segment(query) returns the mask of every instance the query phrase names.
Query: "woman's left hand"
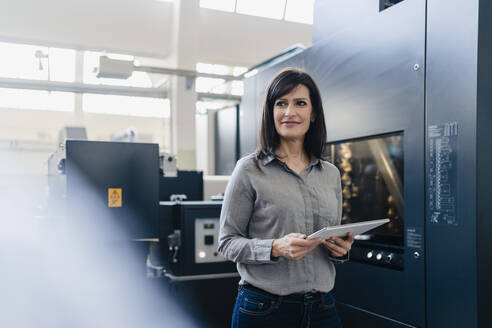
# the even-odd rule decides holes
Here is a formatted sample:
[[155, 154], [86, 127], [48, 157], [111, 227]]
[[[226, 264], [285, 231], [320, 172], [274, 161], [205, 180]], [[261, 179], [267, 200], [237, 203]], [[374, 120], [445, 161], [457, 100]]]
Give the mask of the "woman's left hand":
[[331, 252], [333, 256], [338, 257], [345, 256], [350, 250], [354, 240], [354, 236], [352, 232], [349, 232], [346, 236], [342, 238], [338, 237], [332, 237], [328, 240], [324, 240], [323, 243]]

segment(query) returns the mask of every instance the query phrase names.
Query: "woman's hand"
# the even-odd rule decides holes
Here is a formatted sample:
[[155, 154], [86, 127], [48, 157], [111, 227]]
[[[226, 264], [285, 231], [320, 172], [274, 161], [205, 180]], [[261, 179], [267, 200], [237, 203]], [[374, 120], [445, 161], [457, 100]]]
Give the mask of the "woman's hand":
[[333, 256], [338, 257], [345, 256], [350, 250], [354, 240], [354, 236], [352, 232], [349, 232], [346, 236], [342, 238], [338, 237], [331, 237], [330, 239], [323, 241], [323, 243], [331, 252]]
[[322, 243], [323, 243], [323, 239], [314, 239], [306, 240], [307, 236], [303, 234], [297, 233], [291, 233], [281, 238], [274, 240], [272, 247], [272, 257], [278, 257], [282, 256], [288, 259], [298, 260], [302, 258], [313, 249]]

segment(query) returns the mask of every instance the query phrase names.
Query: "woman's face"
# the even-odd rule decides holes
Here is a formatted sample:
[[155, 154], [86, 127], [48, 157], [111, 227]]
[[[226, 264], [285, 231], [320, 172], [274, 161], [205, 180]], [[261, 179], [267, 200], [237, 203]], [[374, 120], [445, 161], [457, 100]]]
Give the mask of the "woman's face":
[[314, 122], [314, 116], [312, 112], [312, 106], [308, 88], [301, 84], [296, 87], [289, 93], [281, 97], [275, 101], [273, 110], [274, 112], [274, 121], [276, 130], [281, 139], [288, 141], [299, 139], [299, 140], [303, 140], [305, 135], [309, 128], [311, 122]]

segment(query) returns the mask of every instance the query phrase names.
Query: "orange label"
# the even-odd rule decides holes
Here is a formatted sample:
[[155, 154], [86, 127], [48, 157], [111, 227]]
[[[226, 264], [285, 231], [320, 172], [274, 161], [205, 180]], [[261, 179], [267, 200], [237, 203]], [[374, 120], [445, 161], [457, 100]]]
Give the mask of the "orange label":
[[122, 207], [122, 189], [120, 188], [108, 188], [108, 207]]

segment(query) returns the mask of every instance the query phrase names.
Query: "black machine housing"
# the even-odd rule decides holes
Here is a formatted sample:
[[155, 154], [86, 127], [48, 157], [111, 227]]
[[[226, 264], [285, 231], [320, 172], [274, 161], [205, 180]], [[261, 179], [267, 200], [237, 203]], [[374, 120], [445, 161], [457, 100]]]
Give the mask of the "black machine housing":
[[[182, 202], [160, 202], [159, 234], [161, 258], [166, 271], [175, 276], [188, 276], [205, 275], [237, 272], [235, 264], [222, 258], [217, 252], [218, 236], [218, 227], [222, 202], [201, 202], [186, 201]], [[205, 254], [208, 249], [207, 257], [207, 262], [200, 262], [198, 255], [202, 250]], [[198, 224], [196, 220], [205, 220], [203, 224]], [[204, 224], [205, 228], [201, 230]]]
[[[144, 143], [110, 142], [79, 140], [67, 140], [65, 144], [66, 159], [62, 159], [64, 172], [66, 176], [66, 187], [67, 215], [70, 219], [103, 232], [103, 238], [112, 239], [135, 239], [156, 238], [157, 234], [159, 183], [159, 161], [158, 144]], [[117, 190], [115, 203], [111, 203], [110, 190]]]
[[187, 201], [199, 201], [203, 200], [203, 171], [193, 171], [177, 170], [177, 176], [161, 176], [159, 179], [159, 201], [171, 201], [171, 195], [185, 195]]

